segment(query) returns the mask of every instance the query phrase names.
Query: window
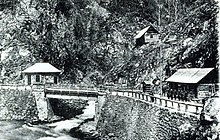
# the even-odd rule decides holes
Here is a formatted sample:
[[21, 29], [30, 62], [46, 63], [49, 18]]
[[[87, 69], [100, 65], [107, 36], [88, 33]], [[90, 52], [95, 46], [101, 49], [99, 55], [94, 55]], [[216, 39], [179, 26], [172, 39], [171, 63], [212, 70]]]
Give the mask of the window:
[[58, 83], [58, 79], [55, 75], [54, 80], [54, 84], [57, 84]]
[[40, 82], [40, 75], [36, 75], [36, 82]]
[[28, 75], [28, 85], [31, 85], [31, 75]]
[[150, 34], [150, 38], [153, 38], [153, 34]]

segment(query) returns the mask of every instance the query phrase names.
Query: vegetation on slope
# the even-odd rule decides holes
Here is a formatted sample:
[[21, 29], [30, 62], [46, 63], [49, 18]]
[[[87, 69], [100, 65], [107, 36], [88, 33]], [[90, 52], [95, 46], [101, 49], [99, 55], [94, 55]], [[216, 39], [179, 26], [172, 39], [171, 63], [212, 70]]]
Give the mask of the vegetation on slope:
[[[96, 85], [104, 83], [108, 81], [116, 82], [121, 77], [127, 78], [129, 86], [133, 86], [144, 80], [152, 80], [159, 76], [160, 65], [163, 61], [162, 69], [165, 78], [167, 68], [173, 73], [177, 68], [186, 67], [213, 67], [218, 68], [217, 45], [218, 47], [216, 16], [218, 12], [215, 0], [163, 0], [165, 1], [153, 0], [148, 1], [142, 0], [82, 0], [59, 0], [55, 1], [51, 0], [2, 0], [0, 6], [1, 17], [0, 20], [1, 27], [0, 29], [1, 47], [3, 51], [1, 58], [1, 75], [5, 82], [20, 81], [20, 72], [34, 63], [42, 61], [49, 62], [62, 70], [62, 76], [63, 80], [69, 80], [76, 83], [87, 81]], [[156, 45], [148, 44], [138, 48], [135, 47], [134, 37], [139, 30], [150, 24], [155, 25], [161, 33], [160, 38], [162, 42]], [[176, 35], [176, 41], [168, 44], [164, 41], [172, 35]], [[160, 60], [159, 49], [162, 46], [163, 58]]]

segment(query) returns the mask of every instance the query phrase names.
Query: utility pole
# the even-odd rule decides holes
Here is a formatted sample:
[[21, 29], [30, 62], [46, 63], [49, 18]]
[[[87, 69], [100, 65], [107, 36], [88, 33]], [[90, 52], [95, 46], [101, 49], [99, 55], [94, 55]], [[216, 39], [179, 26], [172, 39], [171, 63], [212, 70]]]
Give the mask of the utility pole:
[[[162, 75], [163, 67], [162, 69], [163, 65], [162, 63], [163, 63], [162, 49], [161, 40], [159, 37], [159, 45], [160, 49], [159, 47], [160, 51], [160, 96], [164, 95], [163, 94], [162, 87]], [[158, 21], [159, 29], [159, 33], [161, 33], [161, 12], [162, 4], [158, 3], [159, 5], [159, 12]]]

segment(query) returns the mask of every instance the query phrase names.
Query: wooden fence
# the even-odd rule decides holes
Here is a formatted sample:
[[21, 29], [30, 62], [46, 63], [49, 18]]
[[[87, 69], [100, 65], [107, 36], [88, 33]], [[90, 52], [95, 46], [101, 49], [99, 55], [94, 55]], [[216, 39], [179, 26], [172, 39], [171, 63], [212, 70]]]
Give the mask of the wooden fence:
[[192, 113], [199, 114], [203, 107], [203, 105], [201, 104], [190, 102], [186, 102], [174, 100], [169, 99], [165, 97], [158, 97], [147, 94], [142, 92], [143, 91], [137, 90], [113, 90], [115, 91], [110, 91], [111, 94], [114, 94], [118, 96], [124, 96], [133, 98], [145, 101], [156, 104], [162, 106], [174, 109], [177, 109], [179, 111], [189, 112]]
[[19, 84], [0, 84], [0, 91], [1, 89], [8, 90], [32, 90], [32, 86], [30, 86]]

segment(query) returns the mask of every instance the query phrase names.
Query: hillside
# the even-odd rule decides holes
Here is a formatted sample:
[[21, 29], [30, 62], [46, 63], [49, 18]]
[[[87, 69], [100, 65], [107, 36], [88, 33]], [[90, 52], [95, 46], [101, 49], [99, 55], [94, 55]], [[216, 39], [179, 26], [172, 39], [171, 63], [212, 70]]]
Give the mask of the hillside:
[[[116, 82], [121, 77], [125, 77], [128, 81], [128, 85], [133, 86], [144, 80], [152, 80], [158, 77], [161, 67], [160, 63], [163, 62], [162, 69], [164, 70], [163, 77], [167, 76], [166, 71], [176, 72], [177, 68], [190, 67], [213, 67], [218, 69], [218, 55], [217, 50], [218, 42], [216, 18], [218, 11], [217, 3], [213, 0], [150, 0], [148, 1], [142, 0], [59, 0], [55, 1], [51, 0], [0, 0], [0, 45], [2, 50], [1, 61], [1, 78], [3, 83], [21, 82], [21, 71], [33, 64], [40, 61], [49, 62], [58, 68], [62, 70], [62, 80], [77, 83], [85, 82], [96, 85], [104, 83], [107, 81]], [[147, 44], [137, 48], [135, 45], [134, 36], [142, 29], [150, 24], [154, 25], [160, 32], [161, 43], [155, 45]], [[173, 42], [166, 41], [172, 35], [177, 36]], [[159, 49], [161, 46], [163, 56], [160, 60]]]

